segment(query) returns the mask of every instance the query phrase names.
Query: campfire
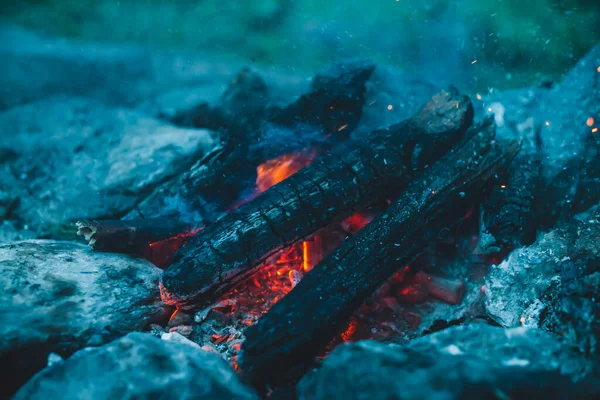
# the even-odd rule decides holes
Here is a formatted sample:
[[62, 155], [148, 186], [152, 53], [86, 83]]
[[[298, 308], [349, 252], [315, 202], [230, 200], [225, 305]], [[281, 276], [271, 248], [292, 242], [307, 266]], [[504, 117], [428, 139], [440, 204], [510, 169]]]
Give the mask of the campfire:
[[[222, 356], [256, 385], [281, 383], [292, 378], [289, 372], [324, 356], [340, 343], [371, 338], [400, 342], [419, 326], [419, 317], [409, 310], [433, 298], [451, 305], [460, 304], [467, 290], [461, 279], [450, 279], [425, 272], [419, 262], [410, 266], [439, 237], [455, 235], [460, 224], [477, 227], [475, 208], [491, 187], [498, 184], [497, 175], [520, 149], [518, 143], [495, 143], [495, 124], [489, 119], [473, 125], [473, 107], [469, 98], [454, 91], [443, 91], [432, 97], [412, 118], [385, 129], [374, 131], [364, 139], [346, 140], [332, 146], [333, 135], [347, 129], [355, 117], [339, 99], [326, 106], [321, 119], [331, 132], [298, 151], [279, 154], [256, 165], [254, 187], [227, 207], [227, 214], [206, 226], [194, 226], [176, 219], [127, 219], [120, 221], [80, 221], [77, 228], [94, 249], [138, 253], [165, 269], [160, 286], [163, 302], [176, 307], [168, 325], [168, 333], [177, 333]], [[372, 71], [370, 67], [332, 80], [326, 90], [335, 93], [335, 87], [349, 81], [357, 92]], [[322, 97], [319, 91], [301, 98], [298, 103], [309, 104]], [[293, 105], [271, 117], [274, 121], [297, 107]], [[474, 246], [464, 250], [462, 257], [473, 259]], [[334, 125], [326, 121], [335, 117]]]
[[[48, 313], [59, 320], [74, 307], [80, 316], [106, 309], [85, 301], [110, 301], [109, 311], [137, 321], [134, 328], [94, 314], [94, 327], [77, 328], [84, 344], [62, 348], [72, 329], [47, 327], [52, 360], [43, 346], [43, 363], [62, 365], [61, 350], [68, 356], [83, 347], [109, 348], [112, 357], [142, 344], [147, 356], [212, 357], [173, 365], [198, 371], [218, 370], [252, 394], [267, 397], [295, 388], [306, 393], [325, 383], [313, 374], [328, 376], [345, 368], [345, 361], [368, 353], [366, 365], [385, 365], [357, 376], [383, 373], [388, 367], [416, 371], [424, 365], [454, 365], [450, 357], [462, 360], [457, 369], [474, 361], [492, 377], [504, 377], [505, 368], [551, 368], [553, 373], [569, 353], [570, 380], [587, 379], [588, 361], [596, 356], [598, 246], [600, 233], [596, 191], [600, 174], [596, 116], [581, 120], [582, 146], [558, 169], [548, 162], [552, 151], [564, 150], [548, 120], [510, 121], [510, 111], [493, 98], [469, 97], [452, 87], [427, 94], [419, 106], [380, 95], [374, 82], [375, 66], [360, 61], [314, 79], [310, 90], [287, 105], [272, 105], [264, 99], [267, 86], [258, 74], [245, 68], [230, 83], [218, 104], [203, 103], [165, 117], [165, 123], [190, 132], [210, 130], [210, 148], [187, 152], [183, 163], [167, 170], [158, 183], [135, 192], [136, 200], [109, 218], [96, 217], [76, 221], [77, 233], [87, 244], [71, 243], [67, 255], [61, 253], [64, 244], [29, 242], [0, 248], [4, 258], [44, 264], [44, 259], [57, 259], [66, 283], [45, 272], [42, 285], [31, 277], [10, 279], [25, 287], [10, 293], [30, 293], [41, 309], [53, 303], [35, 293], [41, 286], [66, 302]], [[540, 339], [557, 351], [537, 364], [534, 351], [526, 358], [512, 354], [514, 342], [535, 348], [520, 327], [532, 327], [561, 337], [561, 345], [551, 336]], [[386, 126], [373, 125], [374, 116], [402, 111], [407, 116]], [[477, 342], [471, 329], [510, 344]], [[81, 258], [95, 266], [81, 272], [70, 264]], [[486, 348], [506, 356], [501, 362], [488, 362]], [[10, 350], [10, 359], [24, 359], [21, 346]], [[89, 280], [78, 286], [69, 282], [78, 274]], [[94, 351], [76, 357], [109, 359]], [[579, 347], [576, 355], [563, 351], [562, 344]], [[39, 255], [37, 246], [46, 246], [51, 256]], [[129, 304], [125, 292], [140, 288]], [[23, 303], [18, 296], [11, 308], [18, 311]], [[428, 379], [447, 379], [439, 370]], [[119, 280], [128, 288], [105, 286]], [[160, 368], [171, 368], [170, 362], [156, 361]], [[84, 294], [98, 284], [94, 297]], [[153, 351], [153, 347], [170, 342], [165, 349]], [[36, 270], [28, 264], [18, 274]], [[457, 344], [448, 341], [455, 329]], [[496, 397], [509, 398], [498, 389]], [[143, 330], [141, 337], [127, 334]]]

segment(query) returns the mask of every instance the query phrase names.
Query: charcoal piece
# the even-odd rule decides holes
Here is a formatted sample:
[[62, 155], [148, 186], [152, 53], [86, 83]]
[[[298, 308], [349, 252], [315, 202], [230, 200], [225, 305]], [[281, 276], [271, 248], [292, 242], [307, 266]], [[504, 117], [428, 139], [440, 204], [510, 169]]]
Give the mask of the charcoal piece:
[[321, 127], [322, 131], [327, 134], [347, 136], [357, 125], [360, 119], [365, 99], [365, 84], [375, 68], [373, 64], [356, 65], [334, 77], [316, 75], [310, 93], [302, 96], [296, 101], [287, 107], [272, 112], [270, 122], [281, 125], [291, 125], [302, 123]]
[[473, 115], [472, 104], [468, 98], [457, 93], [443, 91], [434, 97], [412, 118], [389, 128], [373, 132], [368, 139], [346, 143], [260, 195], [204, 229], [179, 251], [174, 262], [165, 272], [162, 279], [165, 296], [177, 303], [210, 302], [252, 273], [273, 253], [372, 203], [392, 196], [408, 184], [415, 174], [440, 157], [457, 142], [471, 124]]
[[482, 199], [482, 191], [490, 178], [508, 163], [518, 148], [515, 143], [508, 147], [490, 144], [495, 134], [495, 126], [487, 122], [470, 140], [465, 141], [414, 180], [409, 187], [386, 212], [354, 236], [348, 239], [332, 254], [314, 267], [294, 289], [274, 306], [255, 325], [248, 328], [240, 357], [240, 365], [247, 379], [259, 387], [286, 379], [287, 372], [307, 366], [346, 325], [353, 312], [388, 279], [398, 270], [414, 260], [441, 231], [458, 223], [472, 206]]

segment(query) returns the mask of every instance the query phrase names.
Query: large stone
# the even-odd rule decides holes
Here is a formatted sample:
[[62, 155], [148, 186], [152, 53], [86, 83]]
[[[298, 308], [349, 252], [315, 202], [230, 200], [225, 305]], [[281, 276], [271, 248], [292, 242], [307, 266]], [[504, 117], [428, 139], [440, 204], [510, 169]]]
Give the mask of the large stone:
[[597, 367], [575, 352], [553, 339], [551, 335], [536, 329], [517, 328], [508, 330], [483, 324], [471, 324], [447, 329], [416, 340], [406, 347], [387, 345], [372, 341], [364, 341], [340, 346], [326, 358], [320, 369], [305, 376], [298, 386], [299, 399], [437, 399], [492, 398], [553, 398], [588, 397], [600, 390]]
[[48, 356], [52, 352], [64, 357], [84, 347], [100, 345], [133, 331], [145, 329], [149, 324], [166, 322], [171, 310], [167, 309], [161, 301], [158, 286], [160, 270], [146, 261], [122, 255], [94, 252], [85, 245], [71, 242], [32, 240], [28, 241], [0, 244], [0, 349], [0, 364], [10, 368], [10, 373], [3, 373], [0, 378], [3, 390], [14, 390], [28, 378], [46, 365]]
[[582, 221], [576, 219], [564, 228], [554, 230], [543, 235], [532, 245], [512, 252], [506, 261], [492, 268], [485, 280], [485, 306], [487, 315], [499, 324], [505, 327], [529, 326], [541, 328], [563, 336], [569, 342], [580, 347], [581, 351], [592, 354], [600, 355], [598, 340], [600, 332], [600, 232], [600, 210], [596, 210], [581, 216]]
[[53, 235], [55, 227], [82, 218], [122, 215], [133, 207], [147, 191], [167, 178], [185, 170], [194, 161], [212, 149], [217, 139], [211, 131], [192, 129], [181, 129], [130, 110], [103, 107], [95, 102], [79, 98], [55, 97], [10, 109], [0, 114], [0, 204], [1, 218], [15, 220], [35, 231], [36, 235]]
[[66, 361], [58, 363], [42, 371], [21, 388], [13, 400], [54, 399], [98, 400], [119, 398], [138, 399], [236, 399], [259, 399], [255, 392], [241, 383], [233, 370], [219, 355], [194, 348], [189, 345], [160, 340], [149, 334], [131, 333], [124, 337], [101, 347], [81, 350]]

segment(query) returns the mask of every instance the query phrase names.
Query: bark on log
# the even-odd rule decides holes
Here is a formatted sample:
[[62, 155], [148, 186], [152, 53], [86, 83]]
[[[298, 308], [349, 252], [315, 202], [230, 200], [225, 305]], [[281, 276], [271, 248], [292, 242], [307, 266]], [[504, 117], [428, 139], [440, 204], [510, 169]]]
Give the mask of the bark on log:
[[206, 228], [181, 249], [174, 262], [164, 273], [162, 279], [163, 295], [174, 303], [206, 302], [218, 297], [254, 271], [271, 254], [372, 203], [396, 195], [421, 170], [438, 159], [461, 138], [473, 121], [473, 107], [468, 97], [444, 91], [435, 96], [412, 118], [386, 129], [373, 132], [367, 140], [350, 142], [338, 147], [333, 151]]
[[535, 240], [539, 224], [539, 216], [536, 212], [536, 203], [539, 198], [539, 192], [541, 184], [542, 160], [541, 125], [535, 125], [532, 120], [531, 124], [520, 127], [513, 123], [506, 122], [508, 126], [523, 140], [522, 147], [519, 153], [512, 161], [505, 172], [501, 173], [490, 191], [490, 197], [481, 205], [481, 233], [477, 252], [487, 254], [500, 252], [532, 244]]
[[496, 128], [488, 121], [483, 130], [465, 144], [436, 163], [413, 183], [385, 213], [343, 244], [331, 255], [315, 266], [291, 292], [281, 300], [255, 325], [248, 328], [239, 361], [245, 377], [259, 387], [286, 378], [286, 373], [295, 368], [303, 369], [314, 359], [345, 325], [352, 314], [370, 295], [399, 269], [414, 260], [442, 229], [457, 223], [472, 206], [481, 200], [483, 186], [517, 152], [516, 142], [507, 147], [491, 143]]
[[142, 254], [149, 244], [155, 242], [167, 239], [186, 232], [191, 232], [193, 228], [189, 224], [173, 219], [155, 218], [157, 219], [113, 220], [83, 220], [76, 223], [78, 230], [77, 234], [83, 237], [94, 250], [126, 253], [133, 254]]
[[[203, 105], [175, 117], [175, 123], [221, 130], [222, 134], [221, 146], [191, 167], [190, 171], [166, 182], [139, 204], [127, 218], [145, 218], [151, 216], [181, 218], [204, 225], [214, 221], [223, 211], [238, 199], [241, 192], [256, 175], [256, 167], [275, 154], [297, 151], [318, 143], [325, 150], [330, 142], [347, 136], [357, 124], [362, 112], [366, 83], [374, 69], [374, 65], [366, 65], [348, 71], [336, 77], [320, 81], [310, 91], [288, 106], [263, 111], [261, 107], [252, 110], [248, 104], [263, 103], [261, 99], [266, 96], [266, 87], [261, 90], [260, 77], [250, 71], [242, 71], [224, 94], [220, 106], [213, 108]], [[280, 137], [274, 138], [269, 136], [269, 132], [284, 128], [293, 132], [298, 124], [304, 125], [306, 130], [316, 133], [309, 139], [301, 135], [291, 136], [292, 132], [284, 134], [285, 144]], [[246, 113], [239, 113], [242, 108]]]

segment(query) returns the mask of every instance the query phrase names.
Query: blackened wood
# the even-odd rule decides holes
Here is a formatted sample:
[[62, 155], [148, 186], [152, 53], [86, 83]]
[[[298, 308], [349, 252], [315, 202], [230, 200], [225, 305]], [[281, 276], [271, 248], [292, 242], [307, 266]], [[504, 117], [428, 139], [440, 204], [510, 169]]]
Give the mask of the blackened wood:
[[438, 159], [457, 142], [472, 123], [473, 109], [469, 98], [456, 93], [443, 91], [435, 96], [412, 118], [387, 129], [373, 132], [366, 140], [346, 143], [224, 217], [215, 223], [208, 226], [179, 251], [174, 262], [162, 275], [163, 295], [174, 302], [183, 303], [210, 301], [226, 292], [261, 265], [271, 254], [372, 203], [396, 195], [421, 170]]
[[529, 153], [516, 156], [506, 172], [500, 175], [500, 178], [496, 181], [489, 198], [482, 206], [482, 222], [484, 230], [492, 236], [489, 251], [501, 251], [502, 247], [512, 249], [532, 244], [535, 240], [539, 222], [538, 217], [535, 212], [535, 203], [538, 195], [541, 178], [541, 158], [539, 153]]
[[542, 180], [542, 159], [541, 126], [532, 123], [530, 127], [519, 127], [512, 123], [506, 123], [523, 141], [522, 147], [519, 154], [515, 156], [505, 171], [499, 174], [496, 182], [491, 188], [489, 198], [481, 205], [481, 234], [479, 244], [479, 250], [483, 253], [493, 253], [505, 251], [532, 244], [535, 240], [540, 223], [536, 207]]
[[258, 387], [284, 379], [291, 369], [308, 365], [314, 359], [345, 325], [352, 314], [363, 302], [397, 271], [415, 259], [442, 230], [457, 223], [471, 207], [482, 199], [482, 191], [486, 183], [508, 160], [517, 151], [514, 144], [509, 147], [490, 144], [496, 129], [489, 122], [484, 129], [460, 148], [447, 155], [416, 179], [388, 210], [356, 235], [348, 239], [331, 255], [315, 266], [295, 288], [254, 325], [246, 329], [246, 338], [239, 360], [245, 377]]
[[282, 125], [291, 125], [299, 122], [320, 127], [324, 133], [337, 135], [345, 137], [354, 130], [360, 120], [365, 99], [365, 84], [375, 68], [371, 63], [352, 68], [333, 78], [326, 78], [316, 75], [310, 92], [300, 97], [297, 101], [282, 109], [272, 112], [269, 118], [270, 122]]
[[[243, 70], [229, 86], [218, 106], [200, 105], [196, 108], [177, 115], [173, 121], [179, 124], [219, 130], [222, 136], [221, 145], [210, 154], [196, 162], [189, 171], [164, 183], [138, 205], [128, 218], [146, 218], [155, 216], [179, 218], [205, 225], [213, 221], [239, 197], [243, 189], [251, 185], [256, 175], [256, 167], [271, 157], [317, 145], [324, 151], [330, 147], [330, 142], [338, 142], [349, 134], [357, 124], [362, 112], [366, 83], [374, 69], [374, 65], [363, 65], [349, 70], [336, 77], [324, 79], [314, 78], [319, 83], [314, 85], [311, 91], [286, 107], [263, 110], [266, 89], [260, 77], [248, 70]], [[282, 129], [287, 132], [274, 138], [268, 135]], [[303, 137], [299, 131], [315, 132], [309, 137]], [[251, 108], [250, 104], [260, 103], [261, 107]]]
[[175, 219], [155, 218], [157, 219], [113, 220], [83, 220], [76, 223], [78, 230], [77, 234], [84, 237], [90, 246], [96, 250], [134, 254], [142, 254], [149, 244], [176, 236], [193, 230], [190, 225]]

